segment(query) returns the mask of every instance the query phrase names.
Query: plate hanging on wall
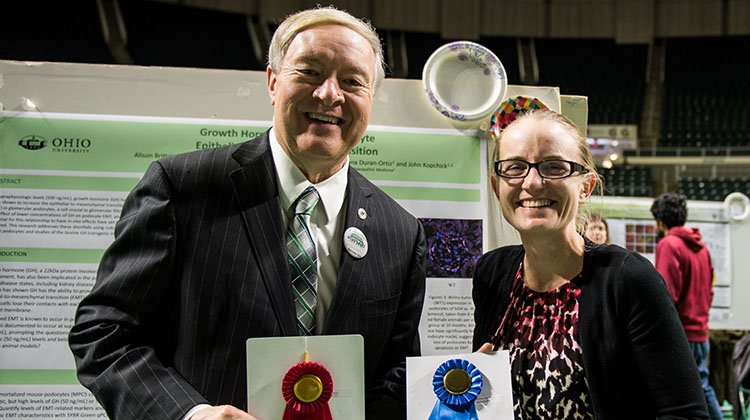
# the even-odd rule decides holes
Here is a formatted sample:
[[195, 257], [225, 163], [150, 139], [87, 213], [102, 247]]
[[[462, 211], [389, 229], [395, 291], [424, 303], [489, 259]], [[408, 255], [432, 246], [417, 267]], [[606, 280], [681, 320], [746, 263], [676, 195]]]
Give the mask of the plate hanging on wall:
[[494, 111], [503, 99], [507, 88], [507, 75], [501, 62], [491, 50], [479, 44], [468, 41], [456, 41], [441, 46], [429, 57], [423, 69], [423, 81], [424, 89], [430, 102], [441, 114], [452, 119], [462, 121], [481, 119]]

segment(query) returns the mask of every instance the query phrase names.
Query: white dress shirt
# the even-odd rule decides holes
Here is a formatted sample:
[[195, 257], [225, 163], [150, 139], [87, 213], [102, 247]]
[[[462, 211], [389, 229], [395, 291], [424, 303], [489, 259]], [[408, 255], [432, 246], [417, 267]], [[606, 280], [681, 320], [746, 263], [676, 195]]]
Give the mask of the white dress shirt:
[[[320, 200], [313, 210], [310, 219], [311, 224], [310, 229], [316, 246], [318, 273], [315, 333], [321, 335], [327, 313], [334, 295], [338, 269], [341, 256], [346, 208], [344, 201], [348, 179], [349, 162], [348, 157], [343, 167], [329, 178], [317, 184], [311, 184], [281, 147], [272, 127], [269, 134], [271, 152], [276, 168], [280, 200], [284, 221], [285, 232], [290, 220], [291, 206], [296, 199], [308, 186], [313, 185], [319, 193]], [[212, 405], [201, 404], [193, 407], [182, 419], [188, 420], [198, 411]]]
[[315, 334], [322, 334], [325, 318], [335, 291], [337, 273], [341, 257], [345, 216], [346, 212], [344, 201], [348, 179], [348, 157], [343, 167], [332, 176], [318, 184], [311, 184], [281, 147], [272, 128], [270, 132], [270, 140], [271, 150], [277, 173], [280, 202], [284, 215], [285, 229], [289, 222], [293, 203], [306, 188], [313, 185], [320, 195], [320, 200], [313, 210], [310, 219], [310, 230], [316, 245], [318, 274]]

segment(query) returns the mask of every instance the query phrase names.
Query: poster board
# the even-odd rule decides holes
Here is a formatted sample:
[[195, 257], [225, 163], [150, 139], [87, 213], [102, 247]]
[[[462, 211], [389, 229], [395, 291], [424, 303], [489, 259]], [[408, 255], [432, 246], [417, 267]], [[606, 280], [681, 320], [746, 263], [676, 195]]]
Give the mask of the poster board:
[[[710, 314], [709, 327], [713, 329], [750, 329], [750, 307], [744, 303], [750, 295], [750, 282], [740, 274], [747, 272], [750, 267], [744, 252], [750, 244], [750, 222], [729, 219], [724, 203], [689, 200], [686, 226], [698, 228], [711, 254], [715, 273], [714, 298]], [[653, 199], [637, 197], [607, 197], [592, 197], [588, 206], [591, 211], [603, 214], [607, 219], [612, 242], [640, 253], [652, 262], [656, 244], [655, 233], [655, 223], [650, 210]]]
[[[4, 312], [2, 337], [8, 344], [0, 356], [0, 400], [8, 410], [40, 417], [68, 414], [97, 418], [107, 418], [92, 396], [77, 383], [72, 356], [67, 347], [67, 334], [77, 302], [93, 285], [99, 258], [112, 238], [111, 233], [124, 199], [151, 160], [168, 154], [228, 144], [252, 138], [270, 126], [272, 111], [267, 95], [264, 72], [124, 66], [0, 61], [0, 145], [0, 191], [3, 225], [8, 231], [0, 236], [0, 270], [3, 274]], [[431, 107], [418, 80], [385, 80], [376, 96], [368, 131], [351, 163], [424, 222], [434, 234], [459, 225], [474, 237], [466, 252], [460, 255], [463, 266], [432, 264], [427, 294], [458, 281], [470, 284], [471, 263], [498, 240], [489, 238], [486, 227], [495, 224], [487, 219], [486, 144], [477, 131], [483, 121], [465, 123], [448, 120]], [[471, 311], [465, 291], [450, 295], [466, 307], [454, 324], [440, 325], [442, 335], [460, 328], [469, 338]], [[511, 86], [508, 93], [544, 96], [548, 103], [560, 103], [557, 88]], [[32, 150], [40, 144], [35, 132], [50, 142], [42, 149]], [[50, 304], [40, 307], [30, 304], [39, 299]], [[33, 215], [43, 207], [52, 211]], [[468, 349], [470, 339], [459, 344]]]

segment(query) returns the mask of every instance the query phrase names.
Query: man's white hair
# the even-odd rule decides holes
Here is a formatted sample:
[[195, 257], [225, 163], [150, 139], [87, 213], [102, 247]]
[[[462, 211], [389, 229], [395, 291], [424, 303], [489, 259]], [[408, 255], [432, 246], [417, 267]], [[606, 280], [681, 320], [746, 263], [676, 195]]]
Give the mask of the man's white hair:
[[373, 91], [377, 89], [385, 76], [383, 50], [379, 37], [373, 26], [368, 22], [353, 16], [345, 11], [330, 7], [319, 7], [298, 12], [286, 17], [275, 32], [270, 44], [268, 54], [268, 65], [274, 73], [278, 74], [284, 57], [290, 44], [296, 35], [305, 30], [315, 26], [330, 24], [344, 26], [353, 30], [365, 38], [372, 48], [375, 57], [374, 70]]

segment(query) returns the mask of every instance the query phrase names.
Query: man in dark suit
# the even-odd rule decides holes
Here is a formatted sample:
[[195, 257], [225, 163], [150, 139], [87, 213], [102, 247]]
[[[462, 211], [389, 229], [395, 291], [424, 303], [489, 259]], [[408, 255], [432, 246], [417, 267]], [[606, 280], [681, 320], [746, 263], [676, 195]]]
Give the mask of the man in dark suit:
[[[368, 418], [404, 418], [404, 358], [420, 353], [417, 330], [423, 301], [425, 244], [421, 223], [348, 165], [348, 154], [361, 139], [368, 122], [375, 89], [383, 78], [382, 49], [372, 26], [334, 8], [316, 8], [290, 16], [277, 29], [269, 49], [268, 90], [274, 110], [273, 128], [258, 139], [228, 147], [177, 155], [154, 162], [126, 200], [113, 243], [103, 256], [94, 288], [80, 303], [69, 339], [81, 383], [93, 392], [111, 418], [146, 419], [252, 418], [246, 411], [245, 347], [246, 338], [316, 334], [362, 334], [365, 344], [365, 381]], [[299, 220], [304, 219], [302, 232], [313, 244], [305, 253], [311, 269], [301, 269], [287, 241], [287, 229]], [[314, 186], [312, 211], [294, 214], [298, 197]], [[297, 280], [304, 275], [310, 289], [301, 289]]]

